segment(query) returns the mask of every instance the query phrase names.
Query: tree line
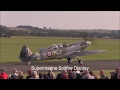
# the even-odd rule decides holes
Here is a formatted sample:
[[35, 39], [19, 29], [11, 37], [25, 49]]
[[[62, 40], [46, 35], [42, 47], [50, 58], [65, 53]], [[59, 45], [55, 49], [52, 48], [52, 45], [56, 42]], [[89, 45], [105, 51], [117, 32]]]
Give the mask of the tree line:
[[[30, 26], [21, 25], [14, 28], [18, 28], [18, 30], [10, 30], [8, 27], [0, 25], [0, 36], [1, 36], [5, 35], [10, 37], [11, 36], [41, 36], [41, 37], [45, 36], [49, 36], [64, 37], [76, 37], [81, 38], [79, 37], [87, 38], [85, 37], [95, 38], [93, 37], [98, 38], [102, 38], [107, 37], [111, 38], [118, 39], [120, 38], [120, 30], [111, 30], [111, 33], [106, 33], [108, 32], [102, 33], [97, 32], [97, 29], [96, 32], [87, 32], [82, 30], [82, 32], [79, 30], [62, 30], [47, 28], [46, 27], [42, 28], [41, 28]], [[22, 30], [22, 28], [26, 29], [27, 30]]]

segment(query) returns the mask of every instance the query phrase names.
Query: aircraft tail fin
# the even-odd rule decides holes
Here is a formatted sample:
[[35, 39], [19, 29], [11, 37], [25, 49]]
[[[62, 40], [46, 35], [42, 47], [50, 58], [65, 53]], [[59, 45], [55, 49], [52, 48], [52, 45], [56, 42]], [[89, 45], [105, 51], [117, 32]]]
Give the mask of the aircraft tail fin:
[[20, 57], [22, 62], [24, 62], [28, 60], [28, 59], [32, 54], [32, 53], [28, 47], [24, 45], [21, 50], [20, 53]]

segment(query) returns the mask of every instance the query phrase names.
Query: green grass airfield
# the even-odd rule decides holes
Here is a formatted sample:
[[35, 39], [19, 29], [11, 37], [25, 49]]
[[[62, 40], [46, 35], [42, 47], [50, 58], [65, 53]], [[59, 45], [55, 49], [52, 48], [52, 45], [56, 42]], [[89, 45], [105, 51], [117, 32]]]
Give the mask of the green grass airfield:
[[[18, 59], [20, 52], [20, 51], [23, 45], [27, 45], [33, 53], [36, 52], [38, 52], [40, 48], [47, 48], [49, 45], [62, 43], [66, 42], [68, 44], [80, 41], [82, 41], [82, 39], [78, 38], [72, 38], [56, 37], [43, 37], [21, 36], [22, 37], [14, 36], [10, 37], [12, 38], [1, 37], [0, 40], [0, 62], [5, 62], [3, 63], [10, 62], [21, 62], [19, 58]], [[92, 40], [92, 44], [87, 48], [85, 49], [88, 50], [107, 50], [106, 52], [90, 55], [80, 57], [84, 60], [120, 60], [119, 54], [120, 52], [119, 53], [120, 47], [120, 43], [119, 39], [95, 39], [94, 42]], [[114, 70], [105, 70], [106, 76], [107, 74], [110, 78], [110, 72]], [[97, 69], [96, 71], [92, 71], [99, 75], [99, 71]], [[49, 60], [51, 61], [60, 62], [61, 60]], [[61, 59], [63, 60], [61, 61], [66, 61], [66, 59]], [[60, 72], [55, 72], [56, 76], [57, 74], [58, 73]], [[27, 75], [28, 74], [24, 74], [25, 78]], [[73, 60], [77, 60], [76, 58]]]
[[[23, 45], [27, 45], [33, 53], [36, 52], [38, 52], [40, 48], [47, 48], [49, 45], [62, 43], [66, 42], [68, 44], [76, 42], [83, 40], [79, 38], [71, 38], [55, 37], [42, 37], [22, 36], [20, 37], [16, 36], [12, 36], [11, 38], [1, 37], [0, 40], [0, 62], [20, 62], [20, 59], [18, 58], [20, 53], [20, 51]], [[118, 60], [120, 59], [119, 54], [120, 47], [119, 43], [120, 45], [119, 39], [95, 39], [93, 43], [87, 48], [85, 49], [88, 50], [108, 50], [105, 52], [100, 53], [96, 54], [83, 56], [81, 58], [84, 60]], [[61, 61], [62, 60], [51, 60], [52, 61]], [[62, 59], [63, 62], [64, 61], [66, 61], [66, 59]], [[76, 58], [73, 60], [77, 60]]]

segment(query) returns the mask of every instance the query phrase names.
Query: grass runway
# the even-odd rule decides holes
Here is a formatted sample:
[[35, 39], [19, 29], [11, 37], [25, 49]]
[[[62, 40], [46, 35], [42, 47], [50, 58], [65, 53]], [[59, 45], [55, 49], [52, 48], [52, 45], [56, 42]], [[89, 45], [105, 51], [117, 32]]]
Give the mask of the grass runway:
[[[66, 42], [68, 44], [75, 42], [81, 41], [83, 39], [77, 38], [71, 38], [55, 37], [32, 37], [24, 36], [20, 37], [16, 36], [12, 36], [11, 38], [1, 37], [0, 40], [0, 63], [1, 63], [5, 62], [3, 63], [16, 62], [21, 62], [19, 58], [18, 57], [20, 53], [20, 51], [23, 45], [27, 45], [33, 53], [36, 52], [38, 52], [40, 48], [46, 48], [50, 45], [53, 44], [57, 44]], [[89, 55], [81, 57], [84, 60], [88, 61], [89, 59], [89, 61], [92, 60], [90, 61], [97, 60], [120, 60], [120, 41], [117, 39], [97, 39], [92, 42], [92, 44], [85, 50], [107, 50], [107, 52], [100, 53], [92, 55]], [[110, 72], [116, 67], [113, 67], [113, 68], [109, 70], [105, 70], [106, 76], [107, 74], [110, 78]], [[61, 59], [63, 60], [49, 60], [51, 61], [56, 62], [65, 61], [66, 63], [66, 59]], [[99, 75], [99, 70], [93, 70], [95, 73]], [[24, 74], [26, 77], [27, 70], [23, 70], [25, 71]], [[10, 69], [11, 65], [10, 67], [8, 66], [4, 66], [4, 65], [2, 66], [6, 68], [9, 67]], [[12, 69], [8, 70], [9, 69], [6, 69], [10, 72], [8, 73], [12, 72]], [[56, 74], [60, 72], [55, 72]], [[48, 61], [44, 61], [42, 62], [46, 62]], [[17, 67], [16, 67], [16, 68], [20, 69]], [[76, 60], [78, 59], [73, 59]]]
[[[83, 39], [77, 38], [71, 38], [55, 37], [42, 37], [22, 36], [20, 37], [16, 36], [12, 36], [11, 38], [1, 37], [0, 40], [0, 62], [20, 62], [20, 59], [18, 58], [20, 53], [20, 51], [23, 45], [27, 45], [33, 53], [36, 52], [38, 52], [40, 48], [46, 48], [50, 45], [53, 44], [57, 44], [66, 42], [68, 44], [75, 42], [81, 41]], [[92, 55], [82, 56], [81, 58], [84, 60], [120, 60], [119, 53], [120, 55], [120, 45], [119, 45], [120, 43], [118, 39], [97, 39], [92, 42], [92, 44], [85, 50], [108, 50], [105, 52]], [[54, 60], [55, 62], [58, 61], [62, 61], [61, 60]], [[66, 59], [62, 59], [63, 62], [64, 61], [66, 61]], [[78, 59], [73, 59], [76, 60]], [[52, 59], [51, 61], [53, 61]]]

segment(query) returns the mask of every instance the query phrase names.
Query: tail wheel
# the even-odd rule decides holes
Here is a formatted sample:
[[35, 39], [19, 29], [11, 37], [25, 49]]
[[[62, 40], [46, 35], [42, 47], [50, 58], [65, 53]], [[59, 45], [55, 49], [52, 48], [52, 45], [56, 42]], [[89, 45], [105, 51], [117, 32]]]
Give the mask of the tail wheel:
[[68, 64], [71, 64], [73, 60], [70, 58], [66, 59], [68, 60]]
[[32, 62], [28, 62], [27, 65], [30, 65], [31, 63]]

